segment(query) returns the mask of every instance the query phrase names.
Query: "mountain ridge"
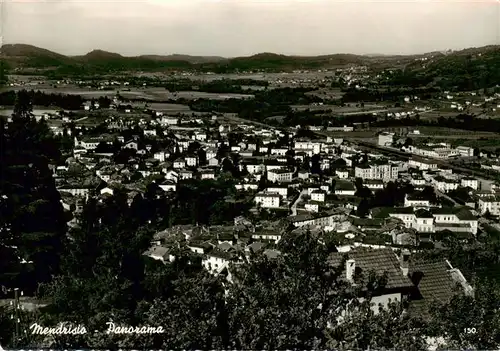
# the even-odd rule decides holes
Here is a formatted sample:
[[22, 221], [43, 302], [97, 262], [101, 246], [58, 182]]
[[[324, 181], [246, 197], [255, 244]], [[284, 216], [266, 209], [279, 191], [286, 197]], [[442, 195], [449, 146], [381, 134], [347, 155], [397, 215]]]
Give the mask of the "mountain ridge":
[[144, 71], [155, 72], [190, 69], [220, 73], [225, 73], [247, 71], [287, 71], [305, 69], [309, 70], [331, 68], [353, 64], [365, 65], [375, 69], [380, 69], [393, 67], [416, 68], [418, 61], [430, 59], [436, 65], [451, 59], [455, 60], [471, 55], [481, 57], [481, 53], [490, 58], [497, 55], [500, 61], [500, 46], [493, 45], [448, 52], [444, 55], [441, 51], [414, 55], [361, 55], [341, 53], [325, 55], [308, 56], [286, 55], [269, 52], [264, 52], [252, 55], [228, 58], [219, 56], [194, 56], [181, 54], [124, 56], [118, 53], [95, 49], [83, 55], [67, 56], [42, 48], [27, 44], [4, 44], [0, 49], [0, 59], [6, 64], [7, 68], [22, 71], [48, 72], [54, 74], [65, 75], [102, 74], [133, 71]]

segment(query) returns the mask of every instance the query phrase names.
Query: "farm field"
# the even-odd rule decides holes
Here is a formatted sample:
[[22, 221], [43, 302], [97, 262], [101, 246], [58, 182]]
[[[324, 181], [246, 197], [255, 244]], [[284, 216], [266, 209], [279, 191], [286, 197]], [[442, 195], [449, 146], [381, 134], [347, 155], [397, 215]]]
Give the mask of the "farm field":
[[157, 111], [166, 112], [189, 112], [191, 111], [189, 107], [189, 106], [181, 104], [160, 103], [156, 103], [154, 102], [148, 104], [149, 108], [150, 108]]
[[111, 90], [102, 90], [82, 88], [74, 86], [63, 86], [55, 88], [48, 85], [34, 85], [32, 86], [28, 86], [12, 87], [11, 90], [18, 91], [23, 89], [40, 91], [49, 94], [57, 94], [80, 95], [86, 98], [97, 98], [103, 96], [111, 97], [119, 93], [122, 97], [133, 99], [143, 99], [153, 101], [158, 101], [173, 100], [181, 98], [189, 100], [202, 98], [215, 100], [236, 99], [244, 99], [253, 98], [255, 95], [247, 94], [228, 94], [211, 93], [192, 91], [183, 91], [172, 93], [163, 88], [133, 88], [125, 90], [123, 88], [119, 88]]
[[482, 137], [493, 138], [498, 139], [499, 135], [495, 133], [491, 132], [482, 132], [478, 131], [473, 133], [467, 130], [448, 128], [420, 126], [422, 127], [412, 127], [412, 129], [419, 130], [421, 134], [417, 135], [411, 134], [410, 137], [414, 138], [423, 137], [427, 137], [437, 138], [441, 137], [463, 139], [478, 139]]
[[291, 105], [291, 108], [295, 111], [303, 111], [308, 109], [312, 111], [317, 110], [331, 110], [333, 114], [345, 115], [352, 114], [352, 115], [359, 114], [366, 114], [388, 112], [399, 112], [403, 110], [400, 108], [389, 108], [384, 105], [370, 104], [372, 105], [366, 105], [363, 107], [355, 106], [353, 103], [351, 106], [347, 106], [343, 107], [335, 105]]

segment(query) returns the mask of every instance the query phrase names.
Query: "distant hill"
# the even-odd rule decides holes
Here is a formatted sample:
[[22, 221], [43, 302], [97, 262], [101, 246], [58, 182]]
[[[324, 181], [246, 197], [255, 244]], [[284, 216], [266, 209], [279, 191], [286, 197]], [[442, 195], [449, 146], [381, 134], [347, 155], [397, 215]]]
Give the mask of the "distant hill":
[[9, 67], [19, 67], [42, 68], [58, 67], [70, 63], [71, 59], [66, 56], [41, 48], [30, 45], [22, 44], [5, 44], [0, 49], [0, 57], [6, 62]]
[[414, 62], [407, 66], [407, 74], [422, 77], [430, 83], [446, 89], [473, 90], [496, 86], [500, 80], [500, 46], [486, 46], [477, 48], [470, 48], [462, 50], [444, 53], [433, 53], [433, 55], [428, 55], [428, 59]]
[[121, 59], [124, 57], [118, 53], [114, 53], [101, 50], [94, 50], [90, 52], [83, 56], [74, 56], [73, 58], [78, 60], [89, 61], [96, 60], [117, 59]]
[[193, 64], [212, 63], [223, 62], [228, 60], [228, 58], [221, 57], [217, 56], [196, 56], [177, 54], [170, 55], [142, 55], [138, 57], [141, 58], [153, 60], [158, 61], [184, 61]]
[[5, 44], [0, 49], [0, 59], [8, 68], [24, 72], [39, 72], [56, 75], [91, 75], [133, 71], [156, 72], [175, 70], [198, 70], [219, 73], [228, 73], [242, 71], [287, 71], [305, 69], [309, 70], [331, 68], [353, 64], [366, 65], [373, 69], [393, 68], [402, 70], [404, 74], [397, 77], [401, 84], [411, 84], [411, 81], [433, 83], [439, 82], [444, 86], [468, 86], [472, 88], [500, 81], [500, 46], [489, 46], [445, 53], [435, 52], [418, 55], [364, 55], [340, 54], [313, 56], [290, 56], [267, 52], [245, 57], [226, 58], [215, 56], [194, 56], [177, 54], [169, 55], [145, 55], [130, 57], [101, 50], [94, 50], [82, 56], [66, 56], [48, 50], [25, 44]]

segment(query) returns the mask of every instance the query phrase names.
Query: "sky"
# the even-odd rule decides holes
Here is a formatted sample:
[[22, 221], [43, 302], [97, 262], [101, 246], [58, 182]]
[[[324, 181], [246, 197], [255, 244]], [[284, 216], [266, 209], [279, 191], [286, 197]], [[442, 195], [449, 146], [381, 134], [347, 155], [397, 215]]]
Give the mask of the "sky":
[[38, 46], [66, 55], [82, 55], [94, 49], [116, 52], [126, 56], [146, 54], [172, 54], [211, 55], [230, 57], [251, 55], [263, 52], [271, 52], [290, 55], [313, 55], [343, 53], [364, 54], [413, 54], [496, 44], [500, 44], [500, 0], [284, 0], [61, 0], [4, 0], [1, 10], [0, 29], [4, 44], [22, 43]]

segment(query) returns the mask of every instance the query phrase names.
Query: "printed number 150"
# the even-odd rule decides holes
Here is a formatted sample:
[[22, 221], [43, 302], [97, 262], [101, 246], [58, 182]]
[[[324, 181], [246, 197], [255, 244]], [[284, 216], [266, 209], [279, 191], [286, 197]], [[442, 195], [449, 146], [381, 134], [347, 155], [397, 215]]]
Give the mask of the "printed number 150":
[[467, 334], [475, 334], [476, 332], [476, 328], [464, 328], [464, 333]]

